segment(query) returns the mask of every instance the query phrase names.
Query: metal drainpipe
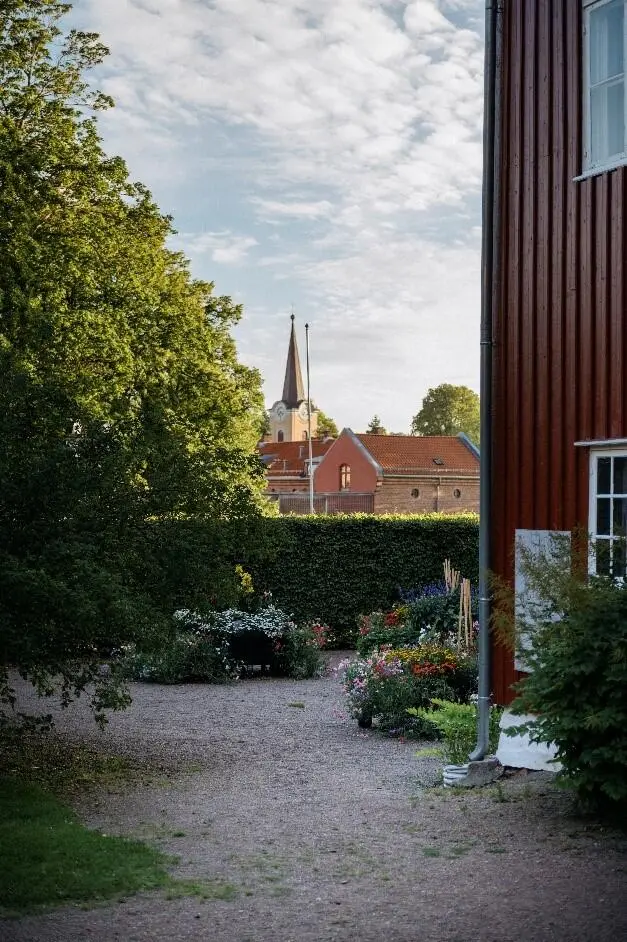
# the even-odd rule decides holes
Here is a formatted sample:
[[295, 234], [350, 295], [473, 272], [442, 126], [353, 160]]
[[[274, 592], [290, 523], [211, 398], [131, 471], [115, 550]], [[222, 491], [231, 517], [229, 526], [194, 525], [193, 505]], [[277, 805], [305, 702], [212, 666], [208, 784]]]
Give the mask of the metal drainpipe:
[[480, 346], [480, 477], [478, 686], [477, 744], [469, 757], [470, 761], [483, 760], [489, 748], [490, 685], [490, 623], [491, 605], [489, 583], [491, 560], [492, 425], [493, 308], [495, 267], [500, 263], [500, 213], [501, 97], [503, 46], [503, 0], [486, 0], [485, 17], [484, 135], [483, 140], [484, 160], [482, 210], [482, 268]]

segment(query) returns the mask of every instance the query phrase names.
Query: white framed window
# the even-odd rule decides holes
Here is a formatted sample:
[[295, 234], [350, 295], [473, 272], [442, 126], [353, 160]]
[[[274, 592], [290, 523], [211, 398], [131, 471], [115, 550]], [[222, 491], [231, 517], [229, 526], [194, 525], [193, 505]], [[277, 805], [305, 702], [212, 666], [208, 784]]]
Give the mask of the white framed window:
[[627, 535], [627, 448], [592, 450], [590, 454], [590, 485], [589, 526], [592, 542], [590, 557], [590, 572], [599, 575], [607, 575], [623, 580], [627, 575], [626, 539]]
[[611, 169], [627, 162], [627, 96], [626, 92], [627, 34], [627, 0], [583, 0], [584, 58], [583, 82], [584, 98], [584, 125], [583, 174]]

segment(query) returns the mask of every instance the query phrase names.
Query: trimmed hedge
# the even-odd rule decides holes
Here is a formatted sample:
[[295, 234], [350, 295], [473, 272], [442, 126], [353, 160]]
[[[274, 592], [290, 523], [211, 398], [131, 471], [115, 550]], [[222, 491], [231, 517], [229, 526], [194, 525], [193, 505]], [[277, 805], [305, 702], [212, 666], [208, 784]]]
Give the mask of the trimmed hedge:
[[399, 589], [419, 588], [442, 579], [442, 566], [445, 558], [475, 584], [478, 576], [478, 518], [474, 514], [448, 515], [430, 514], [407, 516], [339, 515], [323, 517], [291, 517], [265, 518], [272, 552], [253, 559], [245, 555], [238, 561], [251, 573], [256, 597], [270, 591], [275, 604], [292, 615], [299, 622], [318, 618], [335, 632], [337, 646], [354, 645], [359, 615], [388, 608], [399, 598]]

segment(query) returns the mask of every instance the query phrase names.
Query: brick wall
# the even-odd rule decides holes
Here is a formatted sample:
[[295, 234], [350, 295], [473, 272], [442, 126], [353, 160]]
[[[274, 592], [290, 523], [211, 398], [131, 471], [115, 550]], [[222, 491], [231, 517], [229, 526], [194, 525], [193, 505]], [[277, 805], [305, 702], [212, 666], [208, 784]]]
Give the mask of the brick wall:
[[309, 488], [308, 479], [304, 477], [276, 478], [269, 477], [267, 480], [266, 493], [270, 495], [275, 493], [308, 492]]
[[[479, 481], [478, 476], [471, 479], [465, 477], [440, 479], [431, 477], [413, 477], [396, 478], [392, 476], [385, 476], [375, 495], [375, 513], [411, 513], [440, 512], [449, 513], [467, 511], [479, 512]], [[460, 492], [460, 497], [455, 496], [456, 489]]]
[[343, 431], [327, 452], [323, 460], [315, 471], [314, 478], [314, 485], [316, 492], [329, 493], [339, 490], [340, 484], [340, 467], [347, 464], [350, 468], [350, 486], [347, 490], [359, 493], [373, 493], [377, 482], [377, 472], [375, 466], [366, 453], [347, 432]]

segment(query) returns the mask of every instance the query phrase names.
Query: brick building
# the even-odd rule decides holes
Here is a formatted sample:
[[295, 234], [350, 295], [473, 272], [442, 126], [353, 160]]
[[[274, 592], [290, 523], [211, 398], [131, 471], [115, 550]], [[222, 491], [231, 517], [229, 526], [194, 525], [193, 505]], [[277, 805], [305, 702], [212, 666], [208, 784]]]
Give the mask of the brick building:
[[[267, 486], [266, 494], [274, 500], [292, 495], [303, 500], [308, 497], [309, 485], [309, 441], [264, 441], [259, 444], [258, 449], [265, 467]], [[312, 439], [312, 454], [314, 468], [318, 465], [335, 441], [331, 439]]]
[[314, 471], [314, 489], [316, 493], [338, 492], [345, 496], [370, 495], [373, 513], [406, 513], [479, 511], [479, 452], [466, 436], [416, 436], [357, 434], [345, 428]]
[[[312, 440], [314, 509], [318, 513], [407, 513], [479, 511], [479, 452], [464, 435], [427, 437], [357, 434], [345, 428], [338, 439]], [[278, 501], [282, 513], [309, 513], [309, 466], [307, 442], [261, 442], [258, 449], [266, 467], [267, 495]]]

